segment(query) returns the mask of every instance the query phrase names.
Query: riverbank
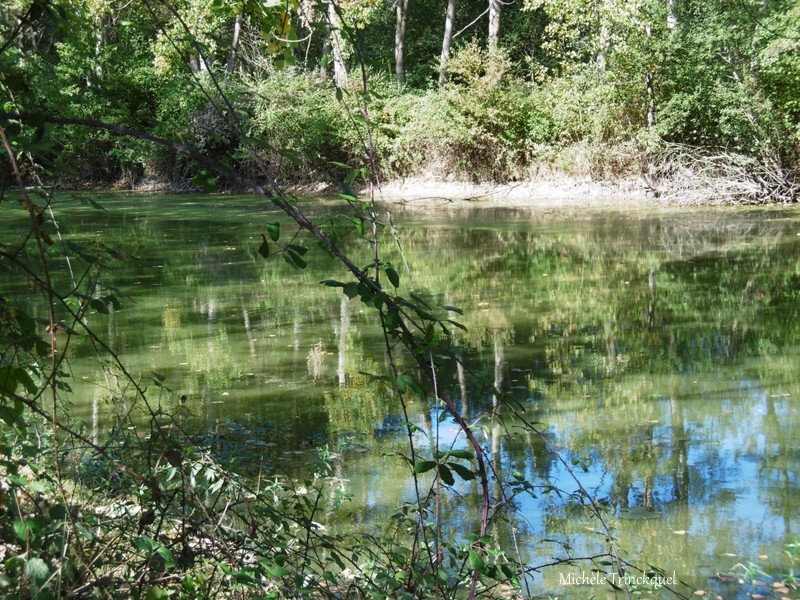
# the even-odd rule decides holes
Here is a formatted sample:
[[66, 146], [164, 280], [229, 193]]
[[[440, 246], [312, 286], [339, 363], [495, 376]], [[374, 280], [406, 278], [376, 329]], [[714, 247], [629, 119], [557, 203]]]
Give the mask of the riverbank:
[[561, 176], [501, 184], [438, 180], [419, 177], [393, 181], [379, 186], [377, 193], [378, 198], [392, 204], [400, 204], [406, 207], [422, 206], [426, 207], [449, 206], [458, 207], [469, 206], [529, 208], [595, 208], [650, 207], [663, 206], [665, 201], [655, 196], [642, 179], [632, 177], [608, 181], [599, 181], [586, 177]]
[[[657, 185], [641, 176], [631, 176], [601, 180], [590, 177], [553, 174], [529, 180], [504, 183], [483, 182], [477, 183], [453, 179], [419, 176], [382, 182], [375, 188], [377, 201], [409, 208], [470, 207], [559, 209], [564, 208], [604, 209], [739, 205], [785, 205], [798, 201], [772, 201], [755, 198], [737, 198], [721, 192], [743, 183], [730, 179], [718, 179], [709, 183], [698, 183], [691, 187], [680, 181], [667, 179], [659, 181]], [[69, 184], [56, 186], [62, 189], [88, 191], [130, 191], [144, 193], [191, 193], [199, 191], [189, 182], [174, 182], [150, 179], [141, 179], [137, 181], [121, 180], [109, 186], [87, 184], [83, 185]], [[336, 184], [321, 182], [316, 184], [287, 185], [284, 189], [297, 196], [336, 197], [342, 189]], [[367, 186], [356, 189], [361, 196], [369, 195]]]

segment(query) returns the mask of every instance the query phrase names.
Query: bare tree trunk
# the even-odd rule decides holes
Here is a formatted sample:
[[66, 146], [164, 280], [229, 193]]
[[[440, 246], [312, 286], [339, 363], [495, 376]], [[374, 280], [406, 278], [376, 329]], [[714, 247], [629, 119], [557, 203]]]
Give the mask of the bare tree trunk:
[[456, 0], [448, 0], [446, 15], [445, 27], [440, 62], [439, 78], [438, 82], [441, 87], [447, 81], [447, 73], [446, 68], [450, 53], [453, 34], [453, 25], [455, 17], [456, 4]]
[[396, 77], [398, 85], [403, 85], [405, 81], [404, 52], [404, 47], [408, 7], [408, 0], [397, 0], [396, 5], [396, 20], [395, 43], [395, 65]]
[[234, 71], [237, 59], [241, 27], [242, 15], [240, 12], [236, 17], [234, 24], [233, 36], [232, 41], [231, 48], [226, 67], [226, 73], [230, 75]]
[[103, 52], [108, 42], [109, 35], [109, 31], [111, 27], [111, 17], [108, 13], [104, 13], [101, 17], [96, 18], [97, 26], [95, 41], [95, 73], [98, 79], [102, 78], [104, 73], [103, 64]]
[[496, 47], [498, 42], [500, 25], [501, 5], [499, 0], [489, 0], [489, 21], [488, 44], [489, 48], [492, 49]]
[[330, 33], [330, 45], [332, 50], [334, 70], [334, 82], [337, 87], [342, 87], [346, 86], [347, 80], [347, 73], [343, 54], [342, 43], [342, 39], [340, 31], [340, 21], [333, 2], [329, 0], [328, 5], [328, 21]]
[[667, 0], [667, 28], [671, 31], [676, 30], [678, 21], [676, 10], [676, 0]]
[[[324, 37], [322, 51], [323, 56], [330, 56], [331, 52], [331, 46], [330, 25], [327, 26], [328, 34]], [[323, 60], [320, 64], [319, 74], [323, 77], [328, 77], [330, 72], [329, 66], [329, 61]]]
[[606, 68], [607, 60], [606, 54], [610, 43], [611, 32], [609, 18], [609, 12], [614, 0], [604, 0], [603, 5], [603, 12], [600, 16], [601, 25], [600, 27], [598, 52], [596, 58], [596, 65], [598, 69], [603, 70]]

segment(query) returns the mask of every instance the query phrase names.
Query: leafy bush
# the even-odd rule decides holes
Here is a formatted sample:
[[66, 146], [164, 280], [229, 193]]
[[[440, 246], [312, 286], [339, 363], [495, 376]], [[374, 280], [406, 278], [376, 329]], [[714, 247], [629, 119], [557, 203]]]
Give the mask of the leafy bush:
[[[285, 177], [288, 172], [295, 179], [316, 180], [333, 178], [342, 173], [331, 163], [336, 162], [349, 163], [358, 152], [358, 141], [354, 139], [353, 128], [346, 111], [337, 100], [333, 86], [328, 82], [312, 74], [299, 74], [291, 69], [274, 72], [267, 77], [252, 82], [251, 95], [252, 121], [249, 132], [250, 137], [260, 146], [263, 158], [272, 169], [274, 175]], [[252, 159], [244, 156], [245, 164]]]

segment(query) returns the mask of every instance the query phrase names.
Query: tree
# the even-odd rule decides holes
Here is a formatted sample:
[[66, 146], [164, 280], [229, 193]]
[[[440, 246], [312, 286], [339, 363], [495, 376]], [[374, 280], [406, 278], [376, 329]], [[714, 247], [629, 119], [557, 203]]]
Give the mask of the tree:
[[227, 74], [232, 74], [235, 68], [237, 58], [240, 39], [242, 15], [240, 12], [236, 17], [234, 23], [233, 36], [229, 55], [226, 67]]
[[408, 4], [408, 0], [396, 0], [396, 7], [395, 52], [395, 68], [396, 78], [398, 85], [403, 85], [405, 81], [404, 50]]
[[500, 0], [489, 0], [489, 20], [488, 43], [490, 49], [496, 47], [498, 42], [499, 35], [501, 8]]
[[329, 37], [329, 45], [332, 53], [333, 63], [333, 77], [335, 85], [340, 88], [346, 86], [347, 82], [347, 71], [344, 59], [343, 46], [343, 40], [341, 34], [341, 24], [335, 3], [329, 0], [327, 6], [327, 14]]
[[440, 61], [438, 82], [441, 87], [447, 81], [447, 61], [449, 60], [452, 40], [453, 36], [453, 24], [455, 19], [456, 5], [456, 0], [448, 0], [446, 13], [445, 26]]

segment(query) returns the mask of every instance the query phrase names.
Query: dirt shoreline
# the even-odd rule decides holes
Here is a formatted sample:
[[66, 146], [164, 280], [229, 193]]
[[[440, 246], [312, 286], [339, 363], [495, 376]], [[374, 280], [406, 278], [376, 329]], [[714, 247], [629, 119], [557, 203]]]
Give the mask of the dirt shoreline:
[[376, 190], [376, 198], [390, 204], [398, 204], [407, 207], [424, 207], [429, 208], [438, 206], [465, 207], [540, 208], [544, 209], [567, 208], [650, 208], [682, 205], [673, 201], [665, 201], [656, 197], [642, 179], [633, 177], [609, 181], [599, 181], [588, 178], [566, 177], [540, 179], [500, 184], [447, 181], [417, 177], [380, 184]]
[[[699, 187], [682, 193], [677, 191], [665, 196], [654, 191], [642, 177], [632, 176], [610, 180], [597, 180], [587, 176], [552, 175], [518, 182], [500, 183], [476, 183], [419, 176], [379, 183], [375, 190], [376, 199], [383, 204], [411, 209], [426, 210], [449, 208], [511, 208], [535, 210], [616, 210], [704, 208], [727, 206], [786, 206], [786, 204], [763, 202], [734, 202], [721, 200], [712, 188]], [[197, 193], [189, 181], [181, 184], [150, 179], [142, 179], [136, 182], [122, 181], [107, 186], [85, 185], [66, 185], [62, 190], [127, 191], [137, 193]], [[284, 189], [299, 197], [336, 198], [340, 191], [339, 185], [324, 183], [284, 185]], [[363, 199], [369, 195], [368, 189], [364, 186], [357, 191]], [[228, 189], [227, 193], [242, 193]]]

